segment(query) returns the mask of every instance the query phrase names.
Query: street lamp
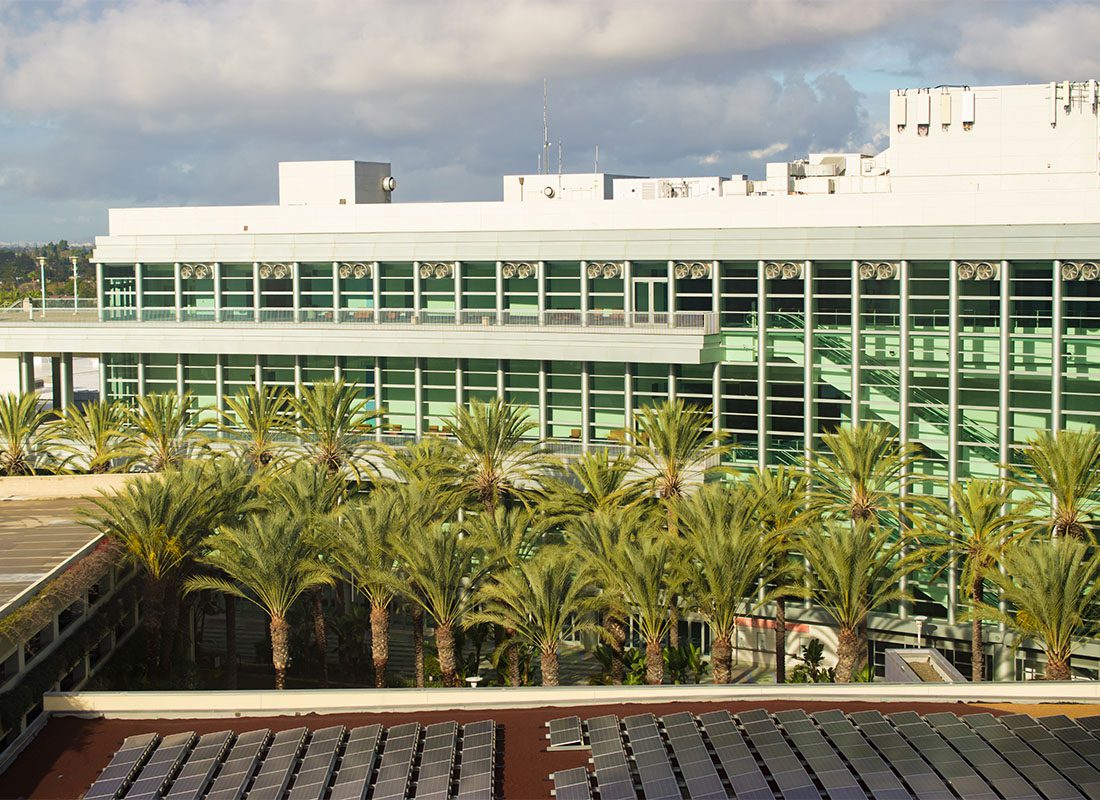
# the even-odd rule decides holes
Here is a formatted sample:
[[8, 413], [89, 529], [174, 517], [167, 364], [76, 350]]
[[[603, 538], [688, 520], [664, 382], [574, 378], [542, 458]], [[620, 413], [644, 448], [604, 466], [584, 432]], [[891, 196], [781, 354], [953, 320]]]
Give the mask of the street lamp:
[[74, 289], [73, 306], [74, 314], [78, 309], [78, 256], [70, 256], [71, 260], [73, 273], [73, 285]]
[[41, 306], [43, 314], [45, 314], [46, 306], [46, 287], [45, 270], [46, 258], [41, 256], [37, 258], [39, 264], [40, 270], [41, 300]]

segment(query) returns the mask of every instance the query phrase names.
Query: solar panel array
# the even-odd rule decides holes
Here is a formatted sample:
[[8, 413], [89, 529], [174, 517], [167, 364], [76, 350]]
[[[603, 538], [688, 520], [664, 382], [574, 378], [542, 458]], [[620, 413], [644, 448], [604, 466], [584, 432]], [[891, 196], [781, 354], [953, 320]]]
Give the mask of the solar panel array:
[[[838, 710], [816, 712], [751, 710], [734, 715], [722, 710], [698, 716], [682, 711], [659, 719], [650, 714], [592, 717], [581, 725], [581, 735], [591, 749], [592, 770], [577, 767], [552, 773], [553, 796], [559, 800], [715, 800], [730, 798], [802, 800], [915, 799], [920, 800], [1077, 800], [1100, 797], [1100, 716], [1074, 720], [1061, 715], [1037, 719], [1021, 714], [1010, 715], [896, 712], [861, 711], [848, 714]], [[550, 721], [551, 750], [571, 747], [572, 718]]]
[[301, 727], [273, 734], [268, 730], [249, 731], [237, 735], [228, 730], [198, 736], [190, 732], [162, 736], [152, 733], [127, 738], [85, 794], [86, 800], [371, 800], [495, 800], [497, 779], [497, 729], [495, 721], [489, 720], [459, 726], [451, 721], [422, 727], [417, 722], [386, 728], [376, 724], [347, 730], [341, 725], [311, 731]]

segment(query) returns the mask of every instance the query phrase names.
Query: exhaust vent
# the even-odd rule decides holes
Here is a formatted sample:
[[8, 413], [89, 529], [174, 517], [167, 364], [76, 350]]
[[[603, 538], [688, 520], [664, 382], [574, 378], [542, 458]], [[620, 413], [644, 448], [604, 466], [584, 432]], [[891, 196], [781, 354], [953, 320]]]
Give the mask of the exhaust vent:
[[860, 279], [865, 280], [897, 280], [901, 266], [896, 262], [876, 262], [866, 261], [858, 263], [858, 274]]
[[673, 264], [674, 276], [678, 279], [700, 279], [709, 278], [711, 274], [711, 265], [709, 262], [695, 261], [678, 261]]
[[455, 262], [420, 262], [419, 267], [419, 277], [422, 279], [437, 279], [452, 278], [454, 275]]
[[624, 277], [624, 266], [622, 262], [588, 262], [586, 270], [587, 277], [591, 279], [612, 279]]
[[995, 280], [999, 278], [1000, 265], [999, 262], [987, 261], [964, 261], [957, 264], [957, 276], [959, 280], [979, 280], [984, 281]]
[[764, 272], [767, 279], [774, 280], [778, 279], [789, 280], [801, 279], [803, 276], [803, 265], [801, 262], [785, 261], [771, 261], [764, 264]]

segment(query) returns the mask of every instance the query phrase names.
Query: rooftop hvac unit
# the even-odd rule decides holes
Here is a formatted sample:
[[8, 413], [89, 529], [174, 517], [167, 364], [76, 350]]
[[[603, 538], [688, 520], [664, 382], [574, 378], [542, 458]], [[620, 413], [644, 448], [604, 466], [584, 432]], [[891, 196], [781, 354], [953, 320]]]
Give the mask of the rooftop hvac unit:
[[674, 276], [678, 279], [702, 279], [710, 277], [711, 269], [711, 264], [707, 262], [697, 261], [679, 261], [674, 263]]
[[899, 265], [894, 262], [875, 262], [865, 261], [858, 264], [858, 274], [860, 279], [865, 280], [892, 280], [897, 279], [899, 272]]
[[1063, 280], [1071, 281], [1078, 280], [1094, 281], [1100, 279], [1100, 264], [1091, 261], [1083, 262], [1077, 262], [1067, 261], [1062, 263], [1061, 268], [1061, 276]]
[[786, 262], [765, 262], [764, 269], [766, 279], [783, 279], [788, 280], [801, 279], [803, 275], [803, 264], [800, 262], [784, 261]]
[[985, 281], [998, 279], [999, 275], [999, 262], [982, 261], [974, 262], [965, 261], [961, 262], [957, 265], [957, 275], [960, 280], [980, 280]]
[[623, 276], [624, 272], [623, 264], [618, 262], [589, 262], [586, 271], [588, 278], [595, 279], [599, 278], [610, 279], [619, 278]]

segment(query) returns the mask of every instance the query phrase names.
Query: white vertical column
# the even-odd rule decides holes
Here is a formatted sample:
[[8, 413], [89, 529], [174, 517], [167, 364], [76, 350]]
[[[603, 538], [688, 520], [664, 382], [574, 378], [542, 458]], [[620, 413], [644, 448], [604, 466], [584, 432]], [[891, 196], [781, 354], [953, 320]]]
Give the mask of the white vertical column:
[[98, 380], [99, 384], [99, 400], [104, 402], [108, 400], [107, 367], [104, 353], [99, 353], [99, 360]]
[[[624, 431], [633, 431], [634, 411], [634, 392], [633, 388], [634, 366], [633, 362], [626, 362], [624, 366]], [[630, 437], [627, 436], [625, 442], [630, 443]]]
[[185, 358], [184, 354], [177, 354], [176, 367], [176, 375], [177, 393], [182, 396], [186, 390], [185, 362]]
[[143, 266], [140, 262], [135, 264], [135, 313], [137, 322], [143, 321], [144, 315], [144, 295]]
[[220, 354], [216, 356], [215, 365], [215, 401], [216, 409], [219, 413], [224, 410], [225, 406], [224, 402], [225, 396], [224, 362], [225, 356]]
[[589, 453], [591, 436], [591, 414], [590, 381], [591, 362], [582, 360], [581, 365], [582, 370], [581, 377], [581, 414], [582, 418], [581, 437], [582, 452]]
[[1002, 260], [1000, 269], [999, 342], [999, 359], [1000, 363], [999, 386], [998, 434], [999, 446], [998, 458], [1001, 464], [1000, 477], [1005, 480], [1009, 477], [1007, 466], [1012, 460], [1011, 446], [1012, 428], [1010, 423], [1011, 359], [1011, 292], [1013, 263], [1007, 260]]
[[416, 442], [420, 440], [424, 429], [423, 420], [423, 359], [418, 357], [414, 360], [414, 402], [415, 406], [414, 421], [415, 436]]
[[296, 324], [301, 321], [301, 291], [300, 266], [298, 262], [291, 263], [292, 275], [292, 298], [293, 320]]
[[[956, 261], [952, 260], [950, 264], [949, 287], [949, 335], [948, 432], [948, 479], [950, 484], [954, 484], [958, 479], [959, 433], [959, 332], [959, 281]], [[948, 624], [955, 624], [958, 596], [956, 556], [951, 552], [947, 571], [948, 587]], [[951, 502], [951, 511], [955, 510]]]
[[373, 317], [376, 324], [381, 324], [381, 269], [380, 262], [376, 261], [372, 263], [371, 275], [372, 279], [372, 295]]
[[667, 376], [668, 392], [668, 399], [671, 401], [676, 401], [678, 392], [676, 370], [674, 364], [670, 363], [668, 366]]
[[539, 422], [539, 438], [544, 440], [549, 437], [548, 403], [547, 368], [547, 362], [540, 359], [539, 366], [538, 382]]
[[[711, 275], [712, 313], [719, 315], [722, 309], [721, 298], [721, 263], [718, 259], [711, 262]], [[720, 316], [719, 323], [716, 327], [720, 329]]]
[[20, 388], [22, 393], [32, 393], [36, 391], [36, 382], [34, 364], [34, 353], [22, 353], [20, 357], [20, 361], [21, 375], [20, 376], [21, 384]]
[[294, 386], [293, 388], [295, 397], [300, 397], [302, 388], [303, 379], [302, 356], [300, 355], [294, 355], [293, 378]]
[[62, 353], [59, 355], [60, 367], [59, 407], [63, 410], [72, 405], [74, 398], [74, 390], [73, 357], [72, 353]]
[[332, 262], [332, 311], [334, 323], [339, 323], [341, 314], [341, 285], [339, 271], [339, 262]]
[[219, 262], [213, 262], [212, 267], [213, 295], [214, 302], [215, 322], [222, 322], [223, 295], [222, 286], [222, 264]]
[[669, 259], [667, 266], [668, 297], [667, 300], [668, 308], [667, 321], [668, 327], [675, 327], [676, 321], [677, 299], [677, 289], [674, 262]]
[[500, 261], [496, 261], [495, 264], [495, 324], [499, 326], [503, 325], [504, 307], [504, 282], [502, 270], [504, 264]]
[[624, 326], [628, 327], [632, 326], [633, 322], [634, 303], [633, 300], [633, 275], [632, 262], [629, 260], [625, 260], [624, 266], [623, 303]]
[[343, 380], [343, 371], [342, 356], [338, 355], [334, 357], [333, 376], [334, 383]]
[[1063, 381], [1064, 365], [1064, 294], [1060, 259], [1053, 262], [1052, 299], [1052, 411], [1051, 426], [1053, 431], [1062, 430], [1064, 426]]
[[420, 276], [420, 261], [413, 261], [413, 307], [414, 315], [418, 321], [421, 308], [422, 280]]
[[[382, 370], [379, 357], [374, 356], [373, 379], [375, 395], [375, 401], [376, 409], [381, 413], [383, 409], [382, 400], [383, 396], [382, 379]], [[379, 417], [374, 429], [376, 440], [381, 442], [383, 429], [382, 424], [383, 418]], [[374, 274], [377, 276], [377, 267]]]
[[[899, 264], [899, 441], [903, 449], [909, 445], [910, 437], [910, 408], [909, 404], [911, 376], [910, 371], [911, 330], [910, 305], [909, 262], [903, 259]], [[910, 488], [910, 476], [908, 468], [903, 475], [899, 493], [902, 511], [906, 510], [906, 501]], [[899, 618], [904, 620], [909, 618], [910, 602], [903, 598], [899, 603]], [[898, 584], [902, 592], [906, 592], [909, 584], [908, 576], [902, 576]]]
[[464, 375], [463, 365], [464, 359], [456, 358], [455, 361], [455, 405], [462, 408], [465, 404]]
[[263, 387], [263, 382], [262, 377], [263, 367], [262, 356], [258, 353], [255, 357], [254, 368], [254, 380], [257, 391], [261, 391]]
[[758, 467], [762, 470], [767, 466], [767, 377], [766, 304], [767, 300], [764, 261], [760, 260], [758, 264], [757, 289], [757, 385], [758, 443]]
[[851, 358], [851, 387], [850, 391], [851, 403], [851, 418], [853, 426], [860, 424], [861, 418], [861, 369], [862, 353], [861, 330], [861, 291], [859, 272], [859, 262], [854, 259], [851, 263], [851, 345], [852, 349]]
[[497, 359], [496, 384], [497, 395], [501, 400], [505, 400], [505, 361], [502, 359]]
[[588, 326], [589, 294], [589, 289], [587, 273], [588, 262], [582, 260], [580, 263], [580, 297], [581, 319], [581, 326]]
[[803, 266], [803, 290], [804, 344], [803, 353], [804, 363], [803, 380], [804, 384], [803, 455], [805, 462], [809, 465], [813, 449], [815, 398], [814, 369], [814, 318], [813, 281], [813, 260], [805, 260]]
[[455, 322], [458, 326], [462, 324], [463, 295], [462, 261], [454, 261], [454, 292]]
[[259, 262], [253, 262], [252, 284], [253, 286], [253, 312], [254, 322], [259, 323], [262, 319], [262, 285], [259, 273]]
[[137, 377], [137, 394], [139, 397], [147, 394], [147, 388], [145, 362], [146, 355], [138, 353], [136, 357]]
[[180, 271], [181, 266], [179, 262], [174, 263], [173, 282], [173, 294], [174, 314], [177, 322], [182, 321], [183, 313], [182, 279]]
[[105, 292], [104, 267], [101, 262], [95, 262], [96, 291], [96, 302], [98, 319], [101, 323], [105, 318]]
[[720, 359], [715, 361], [712, 370], [711, 392], [712, 396], [712, 430], [716, 435], [721, 433], [721, 412], [722, 408], [721, 399], [721, 369], [722, 363]]
[[546, 274], [547, 266], [545, 262], [541, 260], [537, 262], [537, 287], [538, 321], [539, 325], [545, 325], [546, 299]]

